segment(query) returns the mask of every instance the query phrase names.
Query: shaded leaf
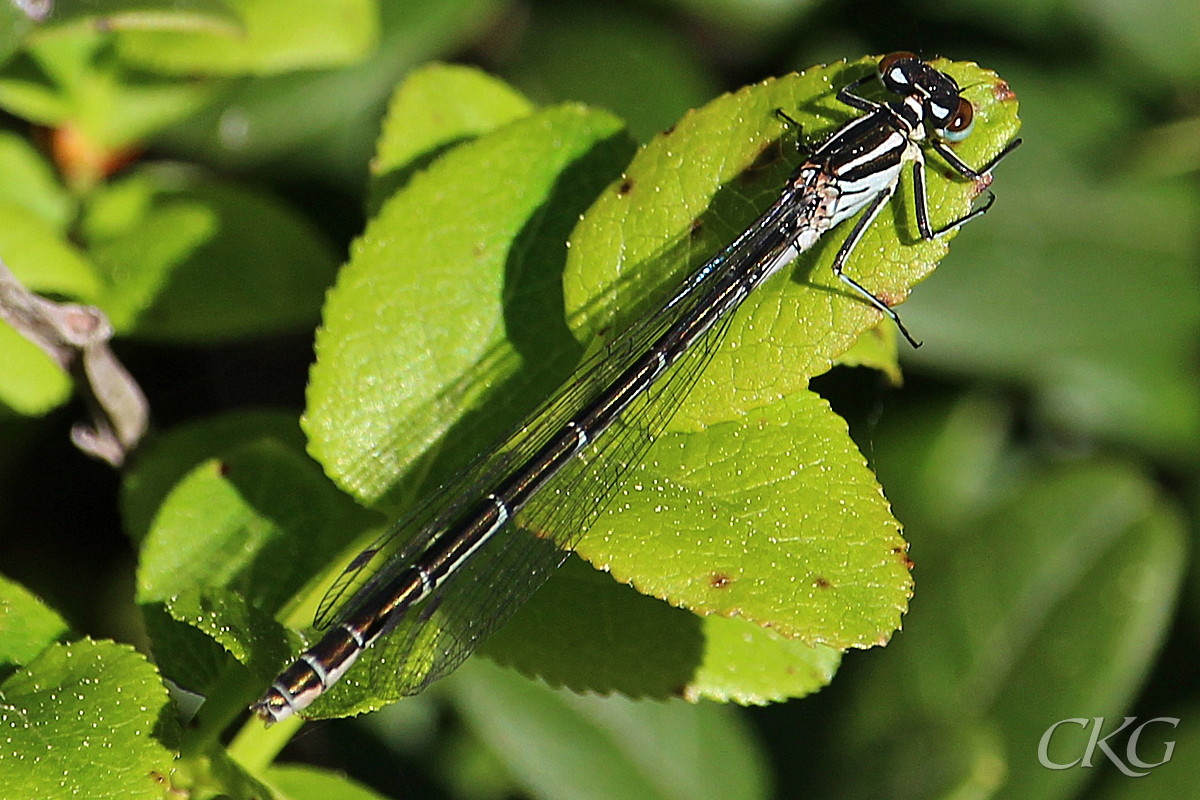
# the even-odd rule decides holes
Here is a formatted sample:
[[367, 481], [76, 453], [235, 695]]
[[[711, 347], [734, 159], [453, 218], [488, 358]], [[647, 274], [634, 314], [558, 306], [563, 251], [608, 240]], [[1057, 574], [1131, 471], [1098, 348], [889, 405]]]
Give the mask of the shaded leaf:
[[121, 512], [126, 533], [136, 543], [140, 543], [148, 533], [154, 518], [169, 492], [192, 470], [204, 462], [257, 441], [271, 441], [296, 454], [303, 452], [303, 439], [296, 416], [287, 412], [249, 411], [228, 414], [177, 427], [147, 441], [139, 451], [137, 460], [124, 472], [120, 498]]
[[[385, 204], [356, 245], [326, 303], [303, 423], [314, 455], [344, 489], [367, 503], [375, 503], [405, 475], [438, 437], [457, 427], [452, 458], [460, 468], [476, 454], [480, 439], [493, 439], [567, 374], [579, 351], [545, 352], [546, 342], [572, 342], [554, 305], [566, 231], [614, 166], [613, 138], [619, 136], [619, 123], [609, 115], [565, 105], [528, 117], [446, 154]], [[506, 383], [533, 389], [533, 398], [502, 397], [495, 390]], [[474, 419], [473, 409], [487, 397], [487, 419]], [[509, 336], [530, 354], [525, 360], [506, 343]]]
[[[375, 521], [375, 516], [358, 507], [327, 483], [314, 463], [275, 442], [261, 439], [222, 453], [221, 458], [200, 464], [175, 486], [164, 501], [142, 546], [138, 575], [139, 602], [161, 601], [193, 589], [236, 589], [254, 605], [275, 614], [317, 570], [328, 564], [346, 543]], [[291, 540], [304, 543], [303, 547], [293, 548]]]
[[709, 616], [701, 617], [639, 593], [575, 559], [570, 559], [553, 579], [494, 636], [485, 642], [479, 651], [494, 660], [540, 678], [554, 686], [564, 686], [578, 692], [618, 692], [627, 697], [661, 699], [681, 697], [694, 701], [708, 699], [757, 705], [802, 696], [828, 685], [837, 669], [841, 653], [830, 648], [789, 640], [747, 620]]

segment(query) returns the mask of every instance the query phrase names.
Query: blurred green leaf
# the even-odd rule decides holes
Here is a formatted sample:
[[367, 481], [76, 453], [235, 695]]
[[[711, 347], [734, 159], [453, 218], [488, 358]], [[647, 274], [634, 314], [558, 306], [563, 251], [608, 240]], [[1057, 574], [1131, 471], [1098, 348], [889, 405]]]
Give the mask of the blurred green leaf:
[[97, 27], [111, 30], [134, 29], [181, 30], [209, 30], [234, 35], [241, 31], [240, 16], [230, 8], [230, 3], [219, 0], [53, 0], [53, 13], [48, 21], [55, 25], [70, 24], [85, 20]]
[[[32, 196], [28, 205], [0, 201], [0, 256], [26, 288], [32, 291], [93, 303], [100, 292], [101, 285], [93, 265], [49, 222], [29, 205], [37, 202]], [[66, 400], [71, 390], [71, 383], [59, 365], [34, 344], [19, 334], [6, 322], [0, 320], [0, 362], [5, 366], [0, 372], [0, 403], [21, 415], [43, 415]]]
[[375, 144], [385, 104], [397, 81], [412, 65], [443, 55], [466, 43], [490, 18], [498, 0], [408, 0], [382, 3], [379, 10], [383, 38], [366, 60], [346, 69], [296, 72], [237, 83], [219, 104], [177, 126], [168, 136], [168, 145], [177, 152], [229, 168], [274, 170], [293, 183], [298, 177], [316, 176], [357, 192], [367, 175], [366, 166]]
[[34, 27], [34, 21], [14, 2], [0, 3], [0, 66], [9, 59], [21, 45], [25, 37]]
[[[1148, 779], [1131, 779], [1110, 768], [1104, 782], [1090, 795], [1098, 800], [1191, 800], [1200, 779], [1200, 763], [1187, 755], [1200, 749], [1200, 727], [1193, 722], [1200, 717], [1200, 707], [1194, 701], [1171, 711], [1171, 715], [1179, 722], [1173, 729], [1168, 722], [1159, 722], [1147, 726], [1138, 743], [1137, 754], [1145, 763], [1156, 763], [1170, 755], [1170, 761], [1154, 768]], [[1117, 752], [1125, 756], [1123, 747]], [[1147, 721], [1140, 718], [1137, 724]], [[1169, 754], [1166, 747], [1173, 747]]]
[[96, 302], [102, 291], [102, 284], [95, 268], [81, 252], [43, 216], [27, 206], [8, 202], [0, 202], [0, 256], [26, 288], [43, 294], [56, 295], [86, 302]]
[[694, 48], [681, 35], [679, 29], [639, 6], [585, 6], [551, 6], [533, 18], [516, 61], [505, 71], [512, 81], [536, 100], [549, 103], [575, 99], [607, 109], [622, 117], [634, 138], [644, 142], [719, 90], [716, 78], [706, 68]]
[[273, 788], [281, 792], [290, 800], [386, 800], [384, 796], [350, 779], [339, 772], [332, 772], [309, 766], [300, 765], [272, 766], [263, 778]]
[[0, 685], [0, 728], [5, 731], [0, 757], [5, 778], [0, 793], [5, 799], [80, 796], [126, 800], [162, 797], [175, 766], [176, 753], [172, 743], [179, 733], [164, 716], [168, 706], [167, 693], [154, 666], [126, 644], [87, 640], [51, 647]]
[[[1136, 3], [1112, 2], [1077, 3], [1066, 0], [1020, 0], [999, 4], [983, 0], [942, 0], [930, 7], [944, 17], [986, 26], [1002, 25], [1012, 34], [1029, 41], [1068, 43], [1082, 56], [1072, 60], [1075, 65], [1094, 70], [1094, 61], [1100, 61], [1126, 78], [1121, 83], [1123, 89], [1136, 85], [1145, 88], [1154, 80], [1184, 85], [1195, 82], [1200, 75], [1200, 52], [1194, 44], [1200, 39], [1200, 6], [1193, 3], [1177, 3], [1166, 0]], [[1074, 111], [1074, 115], [1083, 119], [1091, 116]], [[1061, 108], [1076, 108], [1068, 104]]]
[[[1054, 798], [1071, 796], [1088, 775], [1083, 770], [1051, 771], [1038, 764], [1035, 750], [1044, 731], [1059, 719], [1121, 715], [1145, 678], [1154, 653], [1166, 635], [1184, 561], [1183, 529], [1177, 512], [1138, 471], [1120, 463], [1070, 464], [1033, 471], [1000, 505], [960, 533], [913, 545], [921, 576], [920, 613], [909, 616], [903, 637], [893, 644], [886, 659], [874, 662], [854, 688], [854, 703], [829, 747], [842, 750], [857, 789], [846, 796], [949, 797], [948, 783], [937, 791], [915, 791], [899, 782], [904, 776], [884, 767], [902, 753], [927, 752], [930, 774], [956, 775], [951, 763], [979, 763], [965, 750], [972, 742], [932, 739], [943, 725], [975, 725], [994, 736], [1000, 747], [990, 758], [991, 782], [1002, 787], [993, 797]], [[942, 721], [913, 726], [912, 716]], [[1085, 739], [1061, 746], [1085, 745]]]
[[561, 798], [692, 798], [709, 795], [724, 798], [756, 798], [769, 796], [768, 779], [750, 731], [729, 709], [710, 704], [658, 703], [636, 702], [614, 697], [577, 696], [564, 691], [555, 691], [476, 661], [453, 677], [449, 695], [473, 733], [494, 750], [520, 784], [533, 795]]
[[61, 233], [65, 231], [75, 212], [75, 202], [59, 182], [51, 165], [27, 140], [9, 132], [0, 132], [0, 163], [5, 167], [0, 172], [0, 205], [12, 204], [22, 206], [33, 212], [52, 228]]
[[18, 116], [51, 128], [62, 128], [82, 141], [76, 147], [117, 149], [137, 145], [158, 133], [161, 129], [196, 111], [211, 99], [217, 86], [210, 81], [186, 80], [155, 76], [133, 69], [113, 55], [110, 34], [85, 26], [73, 26], [48, 32], [32, 41], [29, 50], [0, 70], [0, 106]]
[[0, 676], [6, 677], [14, 668], [27, 664], [45, 649], [69, 632], [69, 627], [62, 617], [21, 585], [0, 575]]
[[1020, 453], [1014, 453], [1009, 440], [1015, 412], [1000, 397], [981, 390], [956, 399], [952, 404], [939, 399], [915, 403], [891, 415], [874, 436], [874, 465], [899, 518], [912, 530], [921, 531], [924, 536], [938, 535], [951, 536], [959, 530], [974, 530], [978, 518], [1023, 480], [1028, 466]]
[[686, 12], [705, 19], [711, 23], [722, 27], [742, 28], [750, 30], [787, 29], [792, 22], [823, 4], [814, 0], [799, 3], [794, 0], [659, 0], [662, 4], [674, 6]]
[[229, 75], [252, 74], [268, 75], [299, 69], [309, 69], [352, 64], [364, 57], [378, 42], [377, 6], [373, 0], [226, 0], [240, 23], [240, 29], [143, 30], [127, 25], [117, 40], [120, 55], [130, 62], [162, 73], [187, 75], [198, 73]]
[[71, 382], [57, 364], [39, 348], [21, 335], [6, 322], [0, 320], [0, 357], [5, 367], [0, 376], [0, 405], [18, 414], [29, 416], [42, 415], [66, 401], [71, 391]]
[[91, 199], [84, 222], [92, 255], [105, 273], [107, 290], [100, 304], [119, 330], [144, 338], [164, 340], [207, 341], [275, 333], [314, 323], [326, 288], [336, 269], [336, 256], [314, 225], [274, 198], [242, 186], [218, 181], [189, 169], [161, 166], [144, 168], [104, 188]]

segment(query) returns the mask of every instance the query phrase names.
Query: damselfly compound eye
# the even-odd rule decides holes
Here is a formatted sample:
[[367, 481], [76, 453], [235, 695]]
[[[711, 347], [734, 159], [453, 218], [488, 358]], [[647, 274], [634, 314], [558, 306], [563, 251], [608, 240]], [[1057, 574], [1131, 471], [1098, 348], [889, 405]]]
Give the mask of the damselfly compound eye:
[[908, 83], [908, 78], [903, 70], [892, 70], [901, 61], [920, 61], [916, 53], [911, 53], [906, 50], [899, 50], [899, 52], [884, 55], [880, 62], [880, 77], [889, 77], [900, 83]]
[[952, 142], [961, 141], [969, 135], [973, 126], [973, 105], [964, 98], [960, 98], [956, 110], [944, 127], [939, 130], [941, 137]]
[[878, 72], [886, 87], [891, 91], [902, 94], [904, 93], [904, 88], [911, 85], [911, 79], [905, 68], [906, 62], [921, 62], [916, 54], [906, 51], [899, 51], [884, 56], [879, 63]]

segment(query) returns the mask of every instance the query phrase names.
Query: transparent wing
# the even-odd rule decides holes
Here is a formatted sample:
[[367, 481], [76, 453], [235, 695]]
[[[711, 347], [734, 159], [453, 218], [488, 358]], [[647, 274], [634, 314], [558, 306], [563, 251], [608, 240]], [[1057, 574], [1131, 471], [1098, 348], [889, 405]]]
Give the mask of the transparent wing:
[[653, 397], [643, 396], [605, 435], [570, 462], [517, 516], [515, 525], [491, 538], [467, 563], [438, 587], [429, 599], [399, 620], [391, 633], [362, 658], [371, 660], [372, 686], [386, 681], [401, 695], [417, 694], [433, 681], [454, 670], [488, 636], [504, 624], [560, 566], [581, 537], [610, 503], [628, 470], [640, 462], [718, 348], [727, 320], [688, 352], [656, 386]]
[[[414, 694], [461, 663], [486, 636], [503, 624], [544, 583], [612, 499], [628, 471], [639, 462], [680, 405], [718, 348], [733, 315], [729, 313], [700, 339], [650, 389], [626, 409], [612, 427], [569, 462], [517, 516], [517, 525], [492, 537], [420, 605], [396, 615], [389, 632], [363, 656], [359, 670], [371, 673], [370, 686], [390, 685], [399, 694]], [[791, 218], [797, 213], [794, 192], [787, 192], [730, 246], [692, 273], [656, 312], [644, 316], [576, 370], [573, 376], [490, 456], [481, 460], [412, 515], [398, 523], [351, 563], [321, 603], [318, 623], [345, 618], [370, 599], [374, 589], [410, 566], [427, 547], [497, 482], [562, 431], [565, 424], [609, 389], [610, 385], [664, 333], [715, 296], [747, 261], [776, 258], [788, 247]]]

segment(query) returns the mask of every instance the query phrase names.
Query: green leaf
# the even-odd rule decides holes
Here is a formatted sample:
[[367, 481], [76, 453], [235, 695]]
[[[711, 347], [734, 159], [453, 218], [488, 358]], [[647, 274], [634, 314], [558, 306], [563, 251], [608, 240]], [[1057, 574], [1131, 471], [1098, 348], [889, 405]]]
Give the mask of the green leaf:
[[[204, 591], [184, 590], [164, 603], [165, 611], [175, 620], [196, 629], [207, 636], [262, 681], [269, 681], [276, 673], [278, 666], [296, 652], [298, 638], [281, 636], [280, 628], [269, 614], [246, 602], [243, 593], [207, 587]], [[195, 692], [210, 688], [213, 684], [199, 683], [185, 686]], [[177, 663], [183, 655], [176, 646], [166, 654]], [[156, 639], [156, 653], [166, 650], [161, 640]]]
[[[579, 354], [562, 323], [557, 287], [566, 233], [603, 182], [609, 180], [625, 144], [613, 144], [620, 126], [610, 115], [570, 105], [542, 111], [449, 152], [387, 201], [355, 246], [326, 302], [304, 420], [312, 454], [347, 491], [370, 505], [392, 490], [437, 439], [456, 428], [450, 463], [461, 468], [476, 454], [482, 440], [493, 439], [566, 375]], [[529, 388], [515, 399], [494, 392], [504, 383]], [[488, 419], [476, 419], [470, 412], [487, 396]], [[530, 354], [525, 363], [506, 337]], [[548, 342], [563, 342], [556, 352], [544, 350]]]
[[334, 272], [336, 259], [329, 245], [311, 223], [273, 197], [180, 168], [150, 166], [98, 192], [88, 208], [84, 224], [95, 261], [104, 270], [108, 289], [100, 304], [120, 331], [156, 340], [210, 341], [287, 331], [314, 322], [325, 290]]
[[769, 796], [768, 778], [752, 734], [732, 710], [711, 704], [651, 703], [577, 695], [552, 690], [476, 661], [448, 681], [452, 699], [472, 732], [490, 746], [530, 795], [563, 798], [636, 798], [640, 800], [699, 797], [756, 798]]
[[13, 668], [27, 664], [46, 648], [63, 637], [70, 630], [65, 620], [20, 584], [0, 576], [0, 676], [7, 676]]
[[241, 30], [199, 28], [185, 31], [125, 30], [118, 39], [118, 48], [123, 58], [148, 68], [170, 74], [204, 73], [229, 75], [250, 74], [268, 75], [298, 69], [308, 69], [351, 64], [364, 57], [377, 42], [378, 33], [376, 4], [370, 0], [226, 0], [241, 22]]
[[0, 202], [0, 255], [19, 280], [31, 291], [67, 297], [84, 302], [94, 302], [102, 292], [102, 283], [95, 268], [79, 250], [49, 221], [26, 205]]
[[[138, 598], [141, 603], [164, 600], [192, 589], [230, 588], [241, 592], [251, 603], [273, 614], [317, 571], [328, 564], [346, 543], [369, 527], [377, 519], [331, 487], [312, 462], [275, 441], [261, 440], [224, 452], [221, 457], [198, 465], [166, 497], [143, 544], [138, 573]], [[301, 549], [292, 548], [289, 538], [306, 543]]]
[[85, 640], [51, 647], [0, 685], [0, 740], [0, 766], [5, 774], [0, 796], [8, 798], [83, 796], [91, 798], [161, 798], [174, 768], [177, 730], [166, 714], [169, 708], [167, 693], [154, 666], [126, 644]]
[[911, 591], [905, 544], [874, 476], [850, 439], [843, 420], [831, 412], [824, 400], [809, 392], [799, 392], [738, 419], [714, 424], [698, 433], [664, 433], [630, 474], [626, 487], [575, 549], [589, 561], [643, 592], [700, 613], [742, 617], [789, 637], [842, 649], [882, 644], [898, 625]]
[[898, 333], [891, 321], [886, 321], [863, 333], [851, 348], [838, 357], [835, 363], [840, 366], [871, 368], [883, 372], [893, 386], [899, 386], [904, 382], [898, 361], [897, 345]]
[[[329, 484], [314, 463], [282, 441], [263, 438], [221, 448], [220, 457], [199, 464], [176, 485], [165, 498], [142, 545], [138, 571], [138, 601], [145, 606], [157, 658], [165, 674], [192, 691], [210, 692], [224, 680], [227, 657], [168, 619], [200, 631], [264, 682], [299, 648], [300, 637], [289, 637], [271, 617], [279, 613], [301, 627], [313, 618], [313, 607], [293, 608], [287, 604], [314, 574], [319, 574], [331, 564], [340, 565], [340, 551], [377, 520]], [[233, 440], [242, 425], [227, 423], [219, 433]], [[192, 432], [217, 429], [210, 424]], [[163, 464], [162, 456], [151, 464]]]
[[7, 61], [19, 48], [27, 34], [34, 28], [34, 24], [28, 15], [13, 2], [0, 4], [0, 65]]
[[5, 321], [0, 320], [0, 358], [5, 366], [0, 375], [0, 404], [17, 414], [35, 416], [44, 414], [65, 402], [70, 396], [72, 384], [60, 367], [38, 347], [20, 334]]
[[502, 81], [477, 69], [456, 65], [432, 63], [413, 70], [392, 97], [370, 168], [372, 176], [371, 195], [380, 202], [406, 181], [413, 172], [431, 162], [439, 153], [464, 140], [474, 138], [531, 113], [534, 108], [529, 101]]

